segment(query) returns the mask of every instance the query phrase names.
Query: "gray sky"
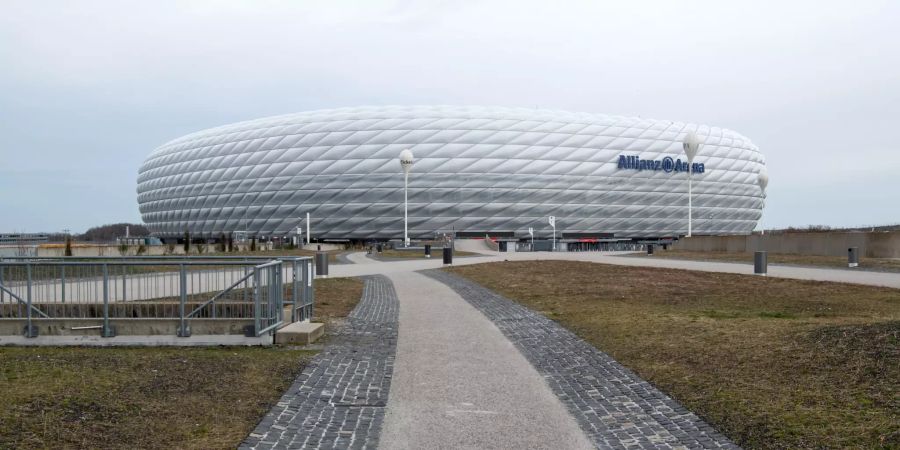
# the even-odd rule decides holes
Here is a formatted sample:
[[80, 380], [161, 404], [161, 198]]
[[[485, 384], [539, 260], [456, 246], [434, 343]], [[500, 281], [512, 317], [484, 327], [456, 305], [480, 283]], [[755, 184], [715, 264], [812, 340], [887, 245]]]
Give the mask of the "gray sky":
[[900, 1], [707, 1], [583, 2], [569, 1], [399, 2], [366, 0], [308, 2], [4, 1], [0, 10], [0, 231], [81, 231], [95, 224], [140, 220], [135, 193], [136, 171], [153, 148], [181, 134], [236, 121], [305, 110], [346, 106], [398, 104], [466, 104], [536, 107], [696, 122], [730, 128], [749, 137], [765, 154], [771, 179], [763, 227], [816, 224], [843, 226], [900, 222], [900, 89]]

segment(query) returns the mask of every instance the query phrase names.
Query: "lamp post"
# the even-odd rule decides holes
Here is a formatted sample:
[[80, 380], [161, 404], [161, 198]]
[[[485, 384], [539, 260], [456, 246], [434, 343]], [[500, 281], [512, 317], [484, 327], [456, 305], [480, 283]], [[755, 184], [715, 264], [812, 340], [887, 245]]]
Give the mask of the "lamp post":
[[[762, 204], [761, 211], [764, 209], [765, 201], [765, 192], [768, 184], [769, 178], [766, 167], [762, 167], [758, 175], [758, 183], [761, 189]], [[761, 226], [761, 235], [764, 234], [764, 227]]]
[[692, 178], [693, 160], [699, 150], [701, 144], [699, 139], [695, 132], [691, 131], [685, 136], [683, 143], [683, 149], [688, 161], [689, 172], [688, 173], [688, 228], [686, 237], [692, 237]]
[[404, 173], [404, 246], [409, 248], [408, 225], [408, 196], [407, 192], [408, 180], [408, 176], [414, 162], [413, 155], [409, 149], [405, 149], [400, 154], [400, 163]]

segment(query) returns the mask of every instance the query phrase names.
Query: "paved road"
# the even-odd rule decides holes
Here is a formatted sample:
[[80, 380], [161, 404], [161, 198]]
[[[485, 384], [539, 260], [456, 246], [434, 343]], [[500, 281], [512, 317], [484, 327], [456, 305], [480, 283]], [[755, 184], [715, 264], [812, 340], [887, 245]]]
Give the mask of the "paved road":
[[388, 276], [394, 284], [400, 303], [399, 332], [395, 368], [380, 447], [388, 449], [545, 448], [579, 449], [592, 447], [577, 423], [550, 389], [543, 378], [496, 326], [446, 285], [421, 274], [394, 272]]

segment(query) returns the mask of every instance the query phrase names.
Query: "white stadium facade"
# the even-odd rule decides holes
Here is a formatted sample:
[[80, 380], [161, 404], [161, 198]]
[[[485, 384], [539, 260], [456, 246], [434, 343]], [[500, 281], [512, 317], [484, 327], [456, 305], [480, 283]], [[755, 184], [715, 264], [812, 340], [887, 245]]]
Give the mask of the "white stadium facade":
[[[760, 219], [765, 198], [765, 158], [749, 139], [731, 130], [689, 123], [571, 112], [496, 107], [394, 106], [330, 109], [264, 118], [203, 130], [171, 141], [154, 150], [139, 169], [137, 192], [142, 219], [156, 236], [173, 238], [189, 232], [194, 236], [212, 238], [239, 231], [258, 237], [291, 236], [310, 214], [313, 238], [362, 240], [402, 238], [404, 223], [404, 177], [398, 158], [402, 150], [410, 150], [415, 158], [408, 182], [408, 224], [410, 238], [430, 238], [438, 234], [527, 237], [530, 226], [539, 238], [551, 236], [547, 216], [555, 216], [558, 236], [651, 239], [686, 235], [688, 219], [688, 172], [691, 167], [693, 234], [748, 234]], [[682, 143], [693, 132], [701, 146], [689, 167]]]

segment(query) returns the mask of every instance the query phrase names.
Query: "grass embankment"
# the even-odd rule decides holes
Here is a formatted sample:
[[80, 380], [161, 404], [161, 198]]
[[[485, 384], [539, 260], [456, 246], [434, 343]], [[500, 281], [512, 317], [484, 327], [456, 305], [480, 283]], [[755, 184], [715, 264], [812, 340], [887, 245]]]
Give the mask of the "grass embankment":
[[[0, 347], [0, 448], [192, 448], [197, 449], [236, 448], [293, 381], [315, 352], [283, 348], [51, 348], [24, 348]], [[363, 282], [358, 279], [321, 279], [315, 281], [314, 320], [329, 323], [344, 317], [354, 308], [361, 296]]]
[[753, 448], [898, 448], [900, 437], [900, 290], [843, 284], [664, 269], [628, 267], [564, 261], [508, 262], [448, 268], [550, 317], [609, 354], [693, 410], [742, 446]]
[[[753, 264], [754, 256], [753, 252], [740, 252], [734, 253], [679, 250], [660, 250], [654, 252], [653, 258], [667, 258], [708, 261], [737, 262]], [[811, 255], [768, 253], [767, 258], [769, 264], [783, 264], [803, 266], [816, 266], [838, 268], [847, 268], [847, 257]], [[859, 267], [853, 270], [868, 270], [900, 272], [900, 259], [860, 257]], [[627, 256], [640, 257], [649, 257], [642, 253]]]
[[242, 441], [295, 378], [313, 353], [307, 351], [256, 348], [0, 348], [0, 448], [233, 448]]

